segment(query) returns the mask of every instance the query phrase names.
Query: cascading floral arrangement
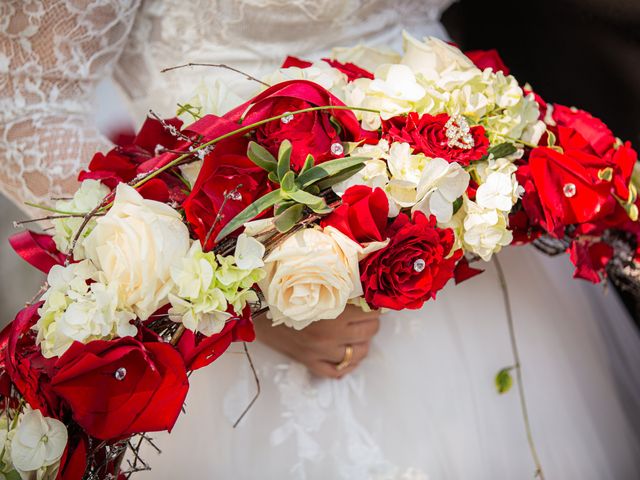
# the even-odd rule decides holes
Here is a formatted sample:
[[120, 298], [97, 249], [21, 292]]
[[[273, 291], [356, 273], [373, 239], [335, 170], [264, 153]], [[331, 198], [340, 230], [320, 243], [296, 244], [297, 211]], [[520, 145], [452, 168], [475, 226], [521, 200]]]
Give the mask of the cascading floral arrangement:
[[[53, 222], [54, 235], [24, 231], [11, 239], [12, 246], [26, 260], [49, 275], [44, 288], [0, 335], [0, 390], [3, 412], [0, 418], [0, 473], [7, 478], [71, 479], [128, 477], [135, 471], [148, 468], [135, 451], [148, 432], [171, 430], [180, 413], [189, 386], [188, 373], [214, 362], [235, 341], [253, 341], [252, 315], [268, 309], [273, 323], [301, 329], [315, 321], [337, 317], [349, 302], [367, 309], [418, 309], [454, 278], [457, 283], [482, 272], [469, 263], [488, 259], [507, 245], [532, 243], [569, 252], [578, 277], [600, 282], [612, 257], [623, 258], [627, 267], [638, 262], [638, 157], [629, 144], [616, 139], [604, 123], [583, 111], [545, 102], [528, 87], [521, 87], [493, 52], [463, 52], [436, 39], [417, 40], [406, 35], [403, 54], [360, 47], [336, 50], [332, 58], [313, 63], [289, 57], [278, 71], [264, 79], [261, 93], [226, 112], [218, 100], [230, 98], [223, 85], [203, 86], [193, 99], [180, 105], [178, 118], [163, 120], [153, 114], [130, 143], [93, 157], [73, 198], [58, 201], [46, 220]], [[126, 448], [134, 450], [135, 460], [122, 464]]]

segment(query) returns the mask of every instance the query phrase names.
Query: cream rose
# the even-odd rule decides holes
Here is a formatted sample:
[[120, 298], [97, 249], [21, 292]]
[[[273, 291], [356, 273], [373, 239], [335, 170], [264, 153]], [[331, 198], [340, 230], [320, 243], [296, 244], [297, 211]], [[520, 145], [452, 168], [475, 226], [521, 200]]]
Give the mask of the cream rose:
[[133, 188], [125, 184], [120, 184], [117, 188], [114, 204], [107, 214], [97, 220], [96, 226], [84, 242], [86, 255], [104, 275], [109, 285], [117, 284], [120, 307], [132, 309], [140, 319], [145, 320], [155, 311], [168, 302], [167, 297], [173, 285], [170, 272], [172, 266], [186, 255], [189, 249], [189, 232], [178, 212], [165, 204], [155, 201], [145, 199]]
[[296, 232], [275, 248], [264, 261], [266, 273], [266, 277], [258, 283], [270, 308], [274, 325], [283, 324], [299, 330], [318, 320], [335, 318], [343, 312], [348, 301], [363, 294], [359, 276], [359, 258], [384, 246], [385, 242], [376, 242], [364, 248], [330, 226], [323, 230], [317, 229], [307, 229]]

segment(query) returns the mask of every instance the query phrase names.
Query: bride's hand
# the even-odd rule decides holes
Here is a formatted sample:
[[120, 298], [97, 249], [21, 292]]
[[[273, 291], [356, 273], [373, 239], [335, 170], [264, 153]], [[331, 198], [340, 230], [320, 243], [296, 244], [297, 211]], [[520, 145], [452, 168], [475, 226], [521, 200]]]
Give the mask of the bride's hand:
[[[313, 374], [322, 377], [339, 378], [354, 370], [358, 365], [368, 354], [371, 340], [378, 331], [379, 327], [379, 312], [364, 313], [360, 308], [349, 305], [337, 319], [317, 321], [299, 331], [283, 325], [273, 327], [270, 320], [263, 316], [255, 320], [255, 326], [257, 337], [265, 344], [306, 365]], [[353, 356], [349, 366], [339, 371], [335, 367], [344, 359], [347, 345], [353, 347]]]

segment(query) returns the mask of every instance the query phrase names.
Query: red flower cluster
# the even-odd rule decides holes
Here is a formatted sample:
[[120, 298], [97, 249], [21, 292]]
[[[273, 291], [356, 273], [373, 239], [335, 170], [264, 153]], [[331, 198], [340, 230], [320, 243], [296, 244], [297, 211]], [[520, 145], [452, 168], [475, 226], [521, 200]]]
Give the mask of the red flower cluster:
[[445, 125], [451, 117], [445, 113], [434, 116], [427, 114], [420, 115], [415, 112], [411, 112], [405, 116], [397, 116], [382, 122], [383, 137], [391, 141], [408, 143], [416, 153], [422, 153], [431, 158], [441, 157], [451, 163], [456, 162], [462, 165], [468, 165], [472, 161], [479, 160], [488, 153], [489, 141], [482, 126], [471, 126], [471, 133], [474, 143], [472, 148], [466, 149], [449, 146]]
[[435, 217], [428, 219], [422, 212], [416, 212], [412, 220], [402, 212], [389, 227], [385, 235], [391, 240], [386, 247], [367, 256], [361, 263], [361, 277], [366, 301], [375, 308], [407, 309], [418, 309], [428, 300], [436, 297], [436, 293], [453, 277], [456, 264], [462, 255], [461, 249], [453, 252], [454, 234], [451, 229], [443, 229], [436, 227]]

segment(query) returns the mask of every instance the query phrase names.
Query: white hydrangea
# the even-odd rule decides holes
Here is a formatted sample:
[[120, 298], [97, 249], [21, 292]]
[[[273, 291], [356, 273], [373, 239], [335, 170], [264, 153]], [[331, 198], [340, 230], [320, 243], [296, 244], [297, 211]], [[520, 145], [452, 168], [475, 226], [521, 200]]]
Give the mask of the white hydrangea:
[[248, 302], [258, 301], [256, 293], [252, 289], [253, 285], [264, 276], [263, 263], [264, 247], [256, 240], [241, 234], [236, 255], [227, 257], [216, 256], [214, 252], [203, 252], [199, 240], [193, 243], [186, 257], [176, 266], [171, 269], [171, 276], [175, 286], [168, 298], [172, 306], [168, 314], [173, 321], [183, 324], [185, 328], [209, 336], [220, 332], [231, 315], [228, 311], [229, 304], [238, 315]]
[[[110, 191], [108, 187], [96, 180], [89, 179], [83, 181], [71, 200], [61, 200], [57, 201], [55, 206], [56, 210], [70, 214], [85, 214], [93, 210], [104, 198]], [[67, 218], [56, 219], [52, 221], [55, 231], [53, 238], [58, 250], [62, 252], [66, 252], [70, 249], [72, 241], [84, 220], [82, 217], [71, 217]], [[96, 219], [92, 219], [86, 225], [74, 249], [74, 258], [77, 260], [85, 258], [83, 240], [90, 234], [96, 223]]]
[[486, 209], [497, 209], [505, 212], [509, 212], [517, 201], [522, 193], [522, 189], [519, 185], [514, 174], [498, 172], [494, 172], [489, 174], [485, 182], [478, 187], [476, 195], [476, 201], [479, 206]]
[[346, 96], [346, 90], [348, 79], [346, 75], [338, 70], [330, 66], [327, 62], [321, 61], [316, 61], [311, 66], [302, 68], [296, 67], [281, 68], [277, 70], [263, 79], [267, 84], [272, 85], [291, 80], [307, 80], [316, 83], [332, 93], [341, 100], [345, 102]]
[[512, 233], [508, 228], [507, 213], [492, 209], [486, 209], [465, 197], [463, 206], [464, 214], [462, 242], [465, 249], [479, 255], [484, 261], [489, 261], [492, 255], [500, 251], [502, 247], [510, 244], [513, 238]]
[[400, 63], [401, 57], [397, 52], [389, 48], [378, 48], [362, 45], [358, 45], [354, 47], [340, 47], [332, 49], [331, 54], [331, 58], [342, 63], [352, 63], [368, 71], [373, 72], [380, 66], [386, 64], [393, 64]]
[[199, 175], [203, 165], [204, 161], [202, 160], [197, 160], [179, 167], [180, 172], [183, 177], [188, 183], [190, 188], [193, 189], [195, 183]]
[[428, 159], [423, 170], [416, 192], [417, 202], [412, 211], [420, 210], [428, 216], [435, 215], [437, 222], [448, 222], [453, 214], [453, 204], [466, 190], [469, 184], [470, 176], [457, 162], [450, 163], [441, 158]]
[[76, 341], [84, 343], [98, 339], [110, 339], [115, 337], [134, 336], [137, 332], [137, 328], [129, 322], [137, 317], [134, 313], [122, 307], [118, 301], [118, 286], [113, 284], [107, 285], [103, 274], [97, 270], [88, 259], [66, 267], [54, 266], [49, 273], [48, 278], [49, 289], [43, 296], [45, 302], [39, 311], [40, 318], [34, 327], [37, 332], [37, 341], [45, 358], [60, 356]]
[[[13, 469], [23, 480], [40, 479], [52, 479], [56, 477], [60, 460], [65, 450], [68, 438], [68, 433], [64, 424], [58, 420], [52, 418], [44, 417], [39, 410], [33, 410], [27, 407], [24, 412], [20, 415], [16, 426], [9, 425], [5, 416], [0, 435], [0, 443], [3, 447], [4, 454], [2, 460], [3, 466], [2, 473], [11, 474]], [[4, 478], [16, 478], [8, 475]]]
[[187, 109], [180, 107], [178, 110], [178, 118], [187, 124], [191, 124], [200, 117], [209, 114], [220, 116], [232, 109], [244, 101], [217, 78], [213, 82], [207, 83], [202, 79], [190, 97], [178, 103]]

